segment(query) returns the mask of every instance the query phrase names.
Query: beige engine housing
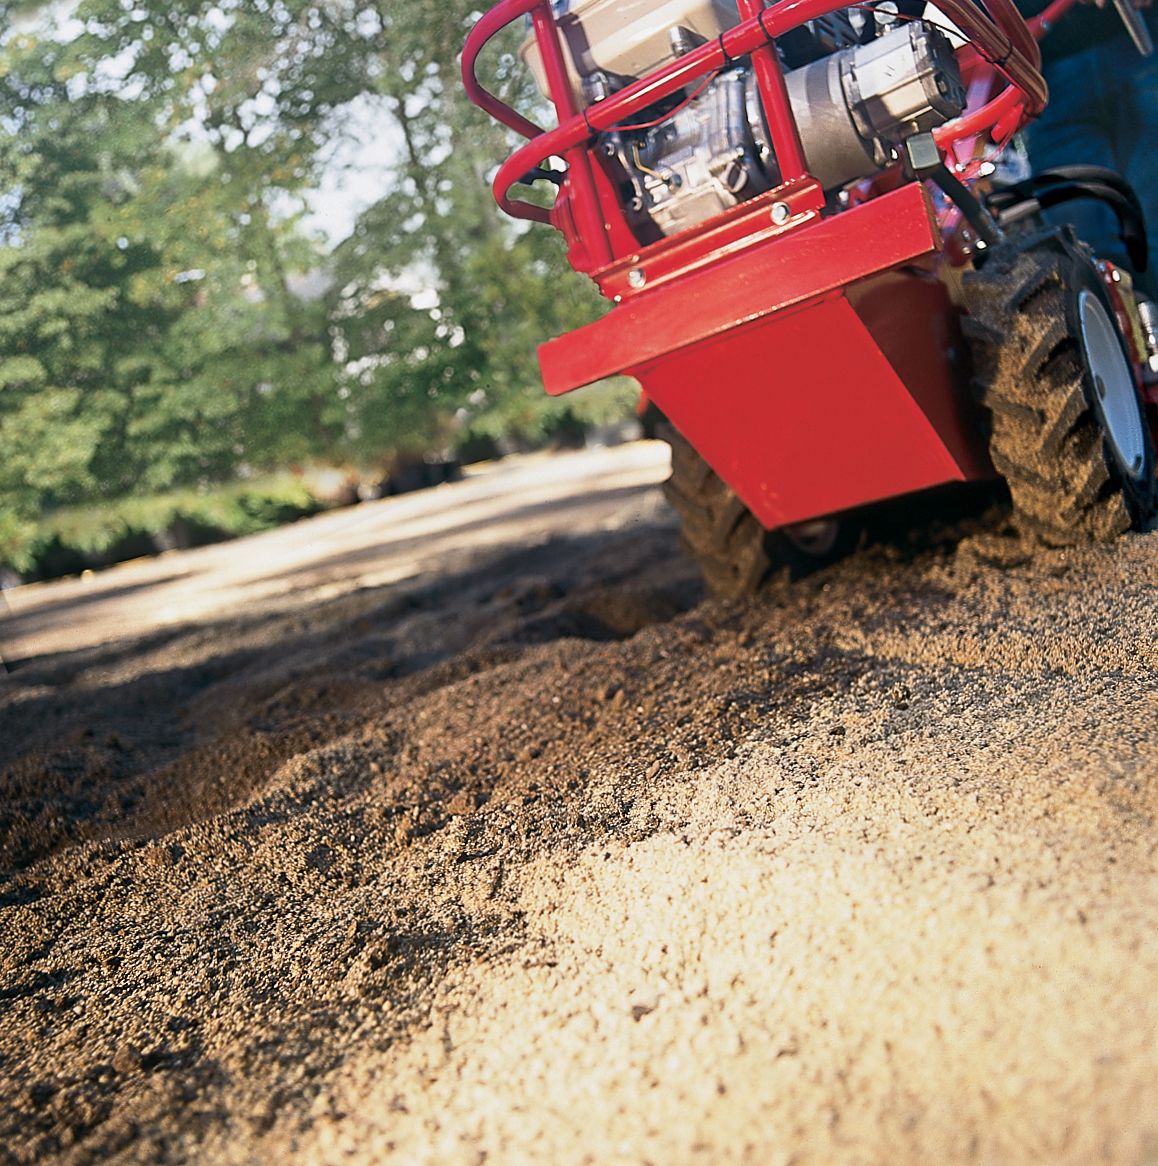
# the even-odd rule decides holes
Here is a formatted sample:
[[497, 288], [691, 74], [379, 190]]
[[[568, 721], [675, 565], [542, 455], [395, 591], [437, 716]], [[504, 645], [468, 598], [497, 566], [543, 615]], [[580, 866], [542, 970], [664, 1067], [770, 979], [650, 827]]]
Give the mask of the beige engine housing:
[[[736, 0], [572, 0], [560, 11], [557, 5], [557, 20], [570, 56], [568, 64], [576, 97], [581, 100], [581, 78], [598, 71], [636, 79], [675, 57], [671, 41], [671, 30], [683, 29], [705, 40], [715, 38], [739, 22]], [[523, 43], [519, 56], [533, 73], [543, 96], [549, 96], [541, 55], [533, 34]]]

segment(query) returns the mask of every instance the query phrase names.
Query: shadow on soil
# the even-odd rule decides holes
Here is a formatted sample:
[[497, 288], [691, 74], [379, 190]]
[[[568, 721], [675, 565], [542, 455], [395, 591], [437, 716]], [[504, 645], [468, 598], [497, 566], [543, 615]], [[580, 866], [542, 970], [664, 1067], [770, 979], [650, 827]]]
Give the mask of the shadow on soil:
[[[553, 538], [539, 545], [479, 556], [468, 570], [364, 590], [287, 614], [242, 616], [208, 625], [174, 628], [139, 640], [10, 664], [13, 674], [0, 686], [0, 869], [18, 870], [68, 845], [160, 834], [238, 807], [284, 763], [382, 721], [385, 711], [520, 658], [537, 647], [567, 640], [612, 644], [686, 613], [704, 599], [698, 574], [680, 553], [675, 525], [665, 520], [617, 532]], [[981, 512], [991, 499], [973, 492], [950, 491], [905, 507], [876, 508], [865, 516], [868, 550], [833, 570], [860, 570], [856, 563], [905, 560], [930, 551], [948, 552], [967, 532], [1001, 520]]]
[[[11, 676], [0, 685], [0, 867], [23, 867], [63, 846], [97, 839], [157, 832], [229, 808], [286, 759], [354, 728], [392, 685], [440, 687], [539, 644], [566, 638], [605, 642], [623, 639], [691, 608], [702, 598], [702, 586], [680, 555], [673, 528], [659, 525], [631, 532], [550, 539], [541, 545], [482, 557], [467, 571], [431, 580], [429, 576], [345, 596], [290, 615], [244, 616], [209, 625], [173, 628], [142, 639], [32, 660], [10, 661]], [[216, 766], [231, 776], [220, 796], [189, 784], [217, 751]]]

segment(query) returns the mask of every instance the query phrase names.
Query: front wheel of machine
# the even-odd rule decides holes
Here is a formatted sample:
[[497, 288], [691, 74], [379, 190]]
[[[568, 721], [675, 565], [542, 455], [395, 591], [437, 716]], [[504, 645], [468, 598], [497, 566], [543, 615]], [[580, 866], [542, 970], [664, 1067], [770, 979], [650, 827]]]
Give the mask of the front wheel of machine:
[[752, 597], [775, 569], [786, 569], [794, 577], [803, 576], [842, 557], [850, 549], [849, 526], [838, 520], [822, 520], [769, 532], [686, 439], [669, 422], [662, 423], [658, 435], [671, 446], [671, 475], [664, 485], [664, 494], [681, 520], [681, 541], [687, 554], [700, 566], [708, 593], [716, 599], [734, 603]]
[[1105, 288], [1088, 255], [1065, 234], [1051, 233], [998, 249], [965, 281], [969, 314], [963, 323], [973, 351], [977, 394], [991, 415], [990, 451], [994, 465], [1010, 487], [1016, 524], [1024, 536], [1047, 545], [1062, 546], [1109, 540], [1132, 527], [1145, 529], [1158, 512], [1154, 451], [1142, 403]]
[[730, 602], [740, 601], [755, 594], [770, 572], [771, 562], [767, 546], [767, 533], [744, 504], [673, 425], [664, 421], [658, 428], [658, 434], [671, 448], [671, 473], [663, 488], [666, 499], [679, 516], [681, 541], [685, 551], [700, 567], [708, 593], [714, 598]]

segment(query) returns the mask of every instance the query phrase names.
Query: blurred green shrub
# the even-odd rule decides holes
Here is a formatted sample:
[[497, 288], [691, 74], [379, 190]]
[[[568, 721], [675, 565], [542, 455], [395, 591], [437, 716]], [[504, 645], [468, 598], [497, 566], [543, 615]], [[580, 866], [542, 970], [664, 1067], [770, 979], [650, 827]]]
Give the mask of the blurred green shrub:
[[0, 514], [0, 567], [6, 567], [30, 581], [106, 566], [129, 558], [211, 543], [271, 529], [325, 509], [298, 475], [286, 474], [224, 486], [205, 491], [187, 490], [129, 498], [93, 506], [63, 508], [32, 522]]

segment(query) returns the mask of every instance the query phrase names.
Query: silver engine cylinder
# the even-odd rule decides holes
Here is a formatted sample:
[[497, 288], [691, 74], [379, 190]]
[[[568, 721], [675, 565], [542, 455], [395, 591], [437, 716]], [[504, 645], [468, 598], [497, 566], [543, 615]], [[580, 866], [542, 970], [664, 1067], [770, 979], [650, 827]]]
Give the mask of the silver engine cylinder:
[[865, 45], [843, 51], [788, 73], [787, 84], [809, 169], [827, 191], [879, 172], [893, 162], [897, 145], [907, 136], [930, 130], [961, 114], [967, 97], [951, 44], [939, 30], [915, 21], [902, 26]]
[[[896, 160], [896, 147], [909, 135], [929, 130], [962, 113], [967, 99], [952, 46], [943, 33], [921, 22], [911, 22], [864, 44], [841, 49], [787, 73], [786, 80], [809, 170], [828, 192], [875, 174]], [[714, 216], [778, 183], [779, 175], [752, 69], [744, 64], [721, 74], [700, 96], [648, 129], [625, 129], [602, 136], [605, 153], [617, 160], [627, 191], [628, 208], [643, 231], [669, 235]], [[614, 87], [613, 80], [598, 74], [587, 79], [592, 96], [603, 96]]]

